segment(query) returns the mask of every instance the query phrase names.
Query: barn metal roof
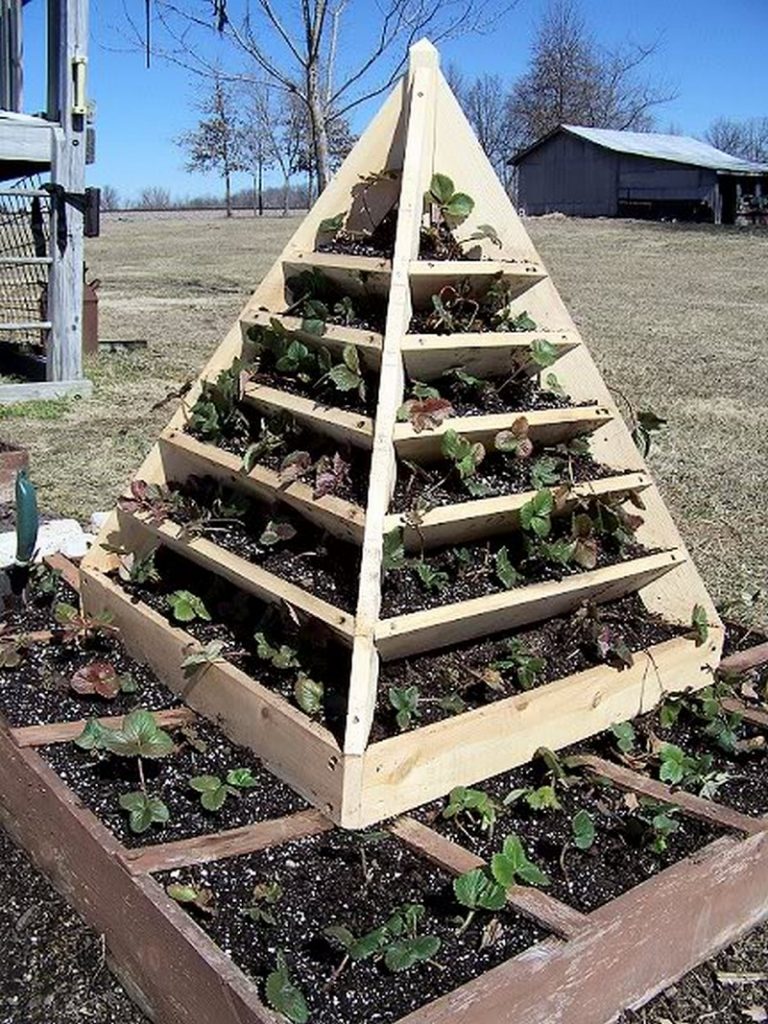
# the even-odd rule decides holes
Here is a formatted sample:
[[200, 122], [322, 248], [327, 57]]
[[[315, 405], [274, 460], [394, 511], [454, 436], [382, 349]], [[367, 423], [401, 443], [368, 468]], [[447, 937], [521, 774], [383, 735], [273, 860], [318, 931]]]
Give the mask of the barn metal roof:
[[768, 164], [761, 164], [735, 157], [693, 137], [646, 132], [637, 132], [587, 127], [564, 124], [514, 157], [513, 163], [517, 163], [520, 159], [561, 130], [574, 134], [604, 148], [623, 153], [691, 165], [724, 172], [754, 174], [768, 173]]

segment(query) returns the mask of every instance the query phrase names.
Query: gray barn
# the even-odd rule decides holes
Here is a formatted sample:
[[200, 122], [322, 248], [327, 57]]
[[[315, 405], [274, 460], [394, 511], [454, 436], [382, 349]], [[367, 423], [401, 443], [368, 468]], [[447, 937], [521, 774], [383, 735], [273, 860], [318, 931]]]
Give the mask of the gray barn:
[[528, 215], [559, 211], [573, 216], [595, 216], [672, 217], [733, 224], [746, 196], [768, 197], [768, 165], [754, 163], [729, 155], [697, 139], [681, 136], [562, 125], [511, 159], [518, 171], [518, 204]]

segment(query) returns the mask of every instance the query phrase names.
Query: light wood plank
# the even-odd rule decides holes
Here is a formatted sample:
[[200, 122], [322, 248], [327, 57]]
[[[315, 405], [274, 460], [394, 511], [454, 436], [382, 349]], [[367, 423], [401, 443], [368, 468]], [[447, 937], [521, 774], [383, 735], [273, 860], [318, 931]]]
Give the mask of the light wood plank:
[[415, 308], [431, 308], [430, 303], [431, 296], [440, 292], [443, 287], [465, 280], [470, 280], [473, 295], [482, 296], [497, 276], [503, 276], [506, 285], [510, 287], [512, 297], [523, 295], [529, 288], [546, 278], [546, 272], [540, 264], [524, 261], [514, 262], [503, 260], [442, 260], [434, 261], [413, 259], [409, 268], [413, 304]]
[[[298, 480], [285, 485], [280, 479], [279, 474], [265, 467], [257, 465], [247, 474], [242, 467], [242, 460], [231, 453], [200, 441], [180, 431], [171, 430], [163, 435], [161, 441], [162, 458], [167, 462], [172, 461], [174, 453], [183, 453], [188, 462], [194, 462], [197, 471], [210, 475], [235, 488], [254, 495], [262, 500], [283, 502], [317, 525], [339, 538], [359, 545], [362, 541], [366, 513], [359, 507], [330, 494], [315, 500], [311, 487]], [[170, 479], [180, 479], [171, 472]]]
[[244, 396], [247, 402], [266, 414], [284, 412], [290, 414], [300, 423], [343, 444], [348, 444], [369, 451], [373, 443], [373, 421], [369, 416], [331, 406], [272, 387], [250, 381], [244, 388]]
[[376, 633], [376, 642], [380, 654], [386, 661], [440, 647], [567, 613], [586, 600], [602, 603], [636, 591], [651, 580], [685, 564], [685, 557], [678, 550], [640, 557], [614, 565], [565, 577], [559, 581], [547, 581], [519, 587], [500, 593], [380, 620]]
[[[403, 527], [403, 539], [407, 551], [412, 552], [447, 544], [471, 541], [519, 529], [519, 510], [536, 495], [534, 490], [515, 494], [435, 507], [421, 514], [418, 529], [411, 525], [408, 513], [392, 513], [385, 518], [385, 533], [398, 527]], [[619, 498], [631, 492], [640, 492], [650, 485], [649, 477], [641, 472], [607, 477], [575, 485], [564, 498], [563, 514], [571, 511], [580, 500], [609, 496]]]
[[323, 623], [340, 642], [351, 647], [354, 634], [354, 617], [320, 598], [233, 553], [204, 537], [187, 537], [182, 526], [170, 520], [157, 524], [140, 515], [130, 515], [131, 523], [124, 523], [129, 514], [120, 512], [121, 534], [129, 540], [132, 530], [147, 534], [157, 543], [171, 548], [212, 574], [223, 577], [238, 587], [268, 603], [277, 605], [286, 604], [295, 609], [299, 614]]
[[[411, 314], [408, 263], [418, 252], [424, 192], [428, 186], [430, 176], [435, 74], [437, 70], [437, 52], [425, 39], [412, 49], [408, 89], [408, 112], [407, 133], [381, 369], [361, 568], [344, 750], [347, 755], [361, 756], [366, 745], [372, 721], [376, 699], [378, 657], [373, 641], [381, 603], [381, 568], [384, 521], [396, 480], [396, 465], [393, 435], [397, 411], [404, 396], [404, 374], [400, 344]], [[345, 814], [354, 815], [354, 811], [345, 800]]]
[[347, 827], [363, 827], [445, 795], [456, 785], [469, 786], [528, 762], [540, 746], [560, 749], [653, 708], [665, 694], [709, 686], [720, 653], [716, 640], [698, 648], [689, 640], [679, 637], [634, 654], [632, 667], [619, 670], [603, 664], [505, 699], [372, 744], [364, 754], [363, 805], [357, 821]]
[[307, 344], [314, 347], [323, 346], [339, 356], [346, 345], [354, 345], [358, 350], [362, 364], [369, 369], [379, 369], [383, 337], [380, 333], [334, 324], [326, 324], [325, 332], [320, 336], [302, 329], [303, 318], [262, 310], [244, 313], [240, 320], [246, 338], [249, 327], [256, 325], [269, 328], [271, 320], [276, 320]]
[[567, 331], [496, 332], [445, 334], [405, 334], [401, 346], [406, 369], [409, 375], [417, 380], [430, 381], [458, 366], [479, 377], [500, 376], [510, 373], [513, 366], [530, 375], [539, 372], [539, 367], [530, 358], [530, 345], [535, 340], [545, 340], [556, 349], [558, 358], [580, 344], [578, 337]]
[[132, 598], [109, 579], [88, 566], [83, 568], [82, 583], [85, 605], [91, 611], [107, 610], [113, 613], [121, 629], [121, 637], [130, 654], [138, 660], [149, 664], [158, 676], [194, 710], [215, 722], [233, 742], [250, 748], [264, 761], [267, 767], [309, 801], [334, 819], [339, 817], [342, 799], [342, 775], [339, 745], [328, 730], [312, 721], [297, 708], [228, 662], [215, 662], [189, 680], [180, 666], [185, 657], [200, 646], [188, 633], [171, 625], [149, 606]]
[[400, 457], [416, 461], [432, 461], [442, 458], [441, 447], [443, 435], [449, 430], [453, 430], [475, 442], [482, 442], [488, 449], [492, 449], [495, 436], [499, 431], [508, 429], [517, 418], [524, 415], [529, 424], [529, 437], [538, 445], [550, 445], [560, 443], [600, 430], [613, 419], [613, 413], [609, 408], [597, 406], [586, 406], [573, 408], [536, 410], [476, 416], [450, 417], [433, 430], [417, 432], [409, 422], [396, 423], [394, 434], [397, 452]]

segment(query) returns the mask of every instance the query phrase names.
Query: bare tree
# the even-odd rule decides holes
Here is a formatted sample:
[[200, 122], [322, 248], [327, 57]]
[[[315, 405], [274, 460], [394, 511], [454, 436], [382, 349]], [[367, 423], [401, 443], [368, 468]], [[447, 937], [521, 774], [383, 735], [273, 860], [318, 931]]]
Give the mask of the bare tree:
[[141, 190], [137, 204], [137, 207], [143, 209], [169, 209], [172, 205], [170, 191], [166, 188], [159, 186], [148, 186]]
[[759, 117], [743, 120], [720, 117], [712, 122], [705, 134], [705, 138], [710, 144], [723, 151], [746, 160], [762, 163], [768, 162], [768, 117]]
[[[381, 0], [375, 7], [356, 0], [242, 0], [236, 16], [224, 0], [154, 0], [153, 51], [200, 74], [212, 77], [217, 70], [201, 32], [217, 33], [229, 43], [243, 70], [228, 72], [229, 80], [256, 81], [266, 78], [274, 85], [297, 98], [305, 109], [309, 123], [313, 157], [319, 188], [324, 188], [331, 172], [329, 127], [360, 104], [386, 90], [400, 74], [406, 62], [408, 47], [425, 33], [435, 42], [471, 32], [488, 31], [518, 0]], [[123, 4], [136, 41], [148, 47], [143, 27], [131, 18]], [[364, 24], [371, 42], [361, 49], [359, 42], [360, 23]]]
[[250, 83], [242, 89], [245, 102], [242, 133], [246, 150], [261, 146], [265, 161], [279, 169], [283, 180], [283, 213], [287, 215], [292, 176], [299, 172], [303, 149], [305, 145], [306, 115], [302, 105], [292, 96], [262, 81], [258, 83]]
[[119, 205], [119, 195], [117, 189], [108, 184], [100, 187], [100, 207], [102, 211], [109, 211], [118, 209]]
[[242, 169], [241, 136], [238, 105], [235, 99], [232, 88], [217, 71], [212, 77], [196, 106], [203, 116], [195, 129], [184, 133], [175, 141], [188, 152], [187, 171], [217, 172], [224, 179], [226, 216], [232, 217], [231, 188], [231, 177], [233, 173]]
[[477, 78], [470, 84], [459, 89], [458, 96], [465, 112], [487, 156], [506, 188], [510, 187], [511, 175], [508, 160], [514, 148], [514, 141], [513, 125], [509, 110], [510, 101], [508, 92], [501, 78], [497, 75], [484, 75]]
[[658, 49], [658, 42], [646, 44], [624, 44], [612, 50], [607, 50], [598, 45], [588, 28], [576, 0], [551, 0], [540, 23], [532, 48], [528, 71], [514, 84], [510, 106], [518, 146], [529, 144], [564, 123], [621, 129], [647, 130], [652, 127], [655, 108], [675, 97], [675, 91], [642, 75], [642, 67]]

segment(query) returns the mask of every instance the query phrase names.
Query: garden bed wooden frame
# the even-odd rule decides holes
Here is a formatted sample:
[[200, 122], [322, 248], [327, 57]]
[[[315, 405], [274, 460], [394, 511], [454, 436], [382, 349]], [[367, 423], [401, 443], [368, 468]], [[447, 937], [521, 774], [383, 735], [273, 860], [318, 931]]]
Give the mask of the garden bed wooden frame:
[[[400, 1020], [399, 1024], [605, 1024], [624, 1008], [637, 1006], [768, 916], [768, 818], [747, 817], [723, 805], [671, 789], [638, 773], [596, 758], [583, 758], [585, 768], [632, 792], [679, 805], [682, 812], [733, 831], [586, 915], [536, 889], [516, 887], [509, 892], [509, 906], [534, 920], [552, 935], [522, 953]], [[278, 1024], [278, 1017], [262, 1005], [258, 988], [166, 894], [151, 873], [253, 852], [333, 828], [331, 821], [314, 809], [224, 832], [127, 850], [77, 798], [35, 748], [72, 739], [82, 727], [82, 721], [14, 729], [0, 722], [0, 821], [86, 921], [104, 937], [109, 964], [140, 1007], [159, 1024]], [[412, 850], [456, 875], [483, 863], [475, 855], [407, 816], [387, 826]], [[156, 712], [159, 723], [171, 729], [194, 716], [187, 708]], [[746, 719], [762, 714], [746, 710]]]
[[[361, 548], [360, 587], [355, 615], [329, 605], [205, 540], [187, 541], [175, 523], [155, 527], [126, 512], [113, 513], [83, 565], [83, 599], [87, 609], [112, 612], [133, 655], [146, 662], [196, 710], [219, 721], [235, 741], [252, 746], [272, 770], [343, 827], [358, 828], [421, 804], [460, 784], [470, 784], [526, 761], [541, 744], [556, 749], [651, 707], [664, 693], [706, 686], [719, 662], [723, 638], [721, 622], [637, 448], [552, 282], [438, 68], [437, 51], [425, 40], [413, 47], [409, 70], [300, 226], [185, 399], [136, 477], [160, 485], [202, 472], [264, 500], [286, 504], [318, 526]], [[440, 608], [381, 618], [382, 543], [384, 534], [404, 519], [389, 513], [399, 457], [433, 459], [449, 426], [486, 443], [519, 414], [453, 418], [429, 432], [396, 421], [408, 371], [432, 378], [457, 362], [487, 373], [514, 365], [533, 370], [526, 352], [536, 336], [557, 346], [556, 375], [576, 406], [526, 413], [533, 437], [551, 444], [589, 433], [593, 455], [617, 474], [574, 488], [570, 503], [580, 494], [625, 495], [632, 480], [646, 507], [638, 538], [651, 553], [639, 559]], [[263, 410], [286, 409], [312, 430], [371, 451], [370, 484], [365, 508], [329, 495], [318, 499], [302, 480], [285, 485], [278, 473], [258, 465], [246, 474], [239, 457], [188, 435], [183, 427], [202, 386], [249, 349], [251, 329], [275, 315], [289, 328], [301, 325], [287, 315], [287, 278], [309, 267], [319, 268], [353, 295], [370, 293], [388, 297], [385, 333], [329, 326], [323, 339], [337, 355], [348, 342], [358, 345], [364, 364], [379, 367], [379, 393], [375, 419], [315, 403], [272, 386], [247, 385], [245, 402]], [[689, 623], [694, 605], [703, 607], [709, 626], [707, 642], [677, 639], [636, 654], [633, 666], [622, 672], [604, 665], [380, 742], [370, 743], [380, 662], [568, 613], [588, 599], [599, 603], [635, 592], [652, 611], [677, 624]], [[351, 653], [347, 720], [342, 742], [291, 704], [227, 662], [213, 665], [192, 683], [183, 678], [179, 664], [195, 642], [140, 602], [132, 601], [108, 575], [117, 565], [109, 544], [147, 551], [159, 542], [266, 601], [289, 603], [300, 617], [318, 618]], [[410, 331], [412, 313], [443, 285], [468, 278], [480, 292], [500, 273], [514, 287], [513, 312], [528, 312], [542, 331], [435, 336]], [[447, 175], [475, 196], [475, 208], [460, 230], [463, 237], [487, 222], [495, 227], [502, 245], [479, 242], [480, 258], [444, 262], [418, 259], [424, 194], [435, 171]], [[399, 201], [392, 260], [315, 251], [320, 222], [349, 209], [355, 217], [355, 191], [362, 177], [381, 169], [396, 169], [398, 182], [386, 181], [381, 197], [370, 194], [381, 218]], [[426, 546], [481, 539], [519, 526], [519, 510], [531, 494], [458, 503], [427, 512], [422, 530]], [[413, 551], [421, 540], [406, 524], [404, 542]]]

